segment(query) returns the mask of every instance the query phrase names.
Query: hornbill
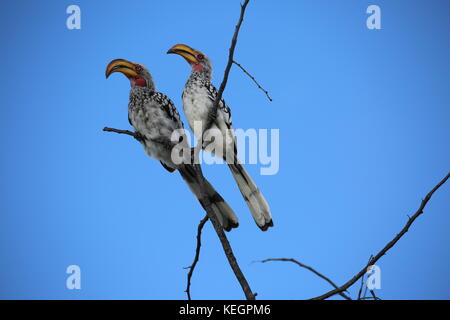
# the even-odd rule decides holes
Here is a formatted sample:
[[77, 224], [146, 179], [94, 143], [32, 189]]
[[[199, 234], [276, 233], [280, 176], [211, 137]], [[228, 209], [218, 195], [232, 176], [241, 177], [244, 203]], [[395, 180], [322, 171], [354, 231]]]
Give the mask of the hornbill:
[[[176, 108], [171, 100], [164, 94], [156, 91], [152, 76], [146, 67], [141, 64], [135, 63], [122, 59], [115, 59], [110, 62], [106, 69], [106, 79], [113, 73], [118, 72], [123, 74], [129, 79], [131, 86], [128, 109], [128, 118], [136, 133], [146, 153], [151, 157], [161, 162], [162, 166], [170, 172], [178, 171], [198, 200], [203, 207], [201, 191], [202, 185], [190, 160], [184, 161], [174, 161], [172, 154], [173, 149], [177, 144], [181, 151], [190, 150], [182, 121]], [[206, 193], [211, 203], [211, 207], [224, 229], [228, 231], [238, 226], [238, 220], [232, 209], [206, 180]], [[173, 142], [172, 134], [176, 129], [180, 138]], [[180, 157], [192, 157], [188, 154], [184, 154]]]
[[[188, 120], [189, 125], [196, 135], [198, 141], [204, 150], [214, 153], [218, 156], [222, 155], [224, 159], [227, 163], [240, 190], [248, 206], [257, 225], [264, 231], [273, 225], [270, 209], [266, 200], [237, 157], [236, 139], [232, 128], [231, 111], [222, 98], [219, 104], [217, 110], [212, 122], [210, 116], [213, 111], [213, 105], [217, 95], [217, 91], [211, 81], [212, 75], [212, 64], [206, 55], [201, 52], [183, 44], [177, 44], [167, 51], [168, 54], [177, 54], [183, 57], [193, 69], [183, 91], [182, 98], [184, 111]], [[211, 129], [221, 132], [222, 139], [210, 139], [206, 142], [206, 133]], [[209, 123], [211, 123], [210, 127], [206, 128]], [[200, 123], [201, 130], [198, 129]]]

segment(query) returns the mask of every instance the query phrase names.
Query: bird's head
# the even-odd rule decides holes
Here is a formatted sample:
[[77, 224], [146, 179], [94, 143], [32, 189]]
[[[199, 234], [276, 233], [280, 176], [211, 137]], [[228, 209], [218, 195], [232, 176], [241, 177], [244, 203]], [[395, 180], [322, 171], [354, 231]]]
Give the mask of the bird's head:
[[142, 87], [146, 87], [152, 90], [155, 90], [153, 79], [150, 73], [146, 67], [140, 64], [131, 62], [123, 59], [115, 59], [110, 62], [107, 67], [105, 74], [107, 79], [112, 73], [119, 72], [125, 75], [130, 81], [131, 87], [137, 86]]
[[212, 65], [208, 57], [203, 53], [184, 44], [175, 45], [167, 51], [167, 54], [177, 54], [183, 57], [191, 66], [194, 71], [200, 72], [205, 74], [211, 77], [212, 69]]

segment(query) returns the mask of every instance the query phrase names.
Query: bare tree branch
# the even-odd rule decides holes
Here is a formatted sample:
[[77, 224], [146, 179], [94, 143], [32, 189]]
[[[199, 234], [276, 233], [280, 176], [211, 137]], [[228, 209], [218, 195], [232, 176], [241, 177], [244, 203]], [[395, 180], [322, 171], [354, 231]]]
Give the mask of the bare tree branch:
[[[364, 292], [363, 296], [366, 297], [367, 297], [367, 293], [368, 287], [369, 286], [365, 285]], [[364, 275], [360, 278], [363, 279], [364, 279]], [[366, 277], [366, 282], [368, 279], [368, 277]]]
[[187, 287], [185, 291], [187, 293], [188, 299], [189, 300], [191, 300], [190, 289], [191, 283], [191, 279], [195, 268], [199, 259], [201, 244], [201, 233], [203, 228], [205, 224], [208, 220], [208, 216], [206, 215], [200, 222], [198, 226], [197, 233], [197, 244], [196, 251], [193, 263], [188, 267], [185, 268], [190, 270], [189, 271], [187, 277]]
[[103, 131], [108, 132], [114, 132], [120, 134], [125, 134], [133, 137], [140, 142], [143, 141], [143, 138], [139, 133], [130, 131], [128, 130], [124, 130], [107, 127], [105, 127], [104, 126]]
[[217, 95], [210, 113], [208, 117], [208, 122], [205, 128], [205, 130], [209, 129], [216, 118], [217, 114], [217, 110], [227, 83], [230, 70], [232, 66], [233, 62], [234, 53], [240, 28], [244, 18], [246, 8], [250, 0], [245, 0], [243, 4], [241, 4], [241, 11], [239, 19], [237, 25], [235, 26], [235, 30], [229, 50], [229, 55], [227, 65], [224, 72], [224, 76], [218, 91]]
[[361, 278], [361, 281], [360, 288], [359, 288], [357, 300], [361, 300], [362, 291], [364, 284], [364, 274]]
[[374, 291], [375, 290], [370, 290], [370, 292], [374, 300], [383, 300], [381, 298], [377, 297]]
[[363, 297], [358, 300], [382, 300], [380, 298], [374, 299], [373, 297], [369, 297], [365, 296], [367, 297]]
[[[338, 290], [338, 286], [331, 280], [311, 267], [304, 264], [292, 258], [270, 258], [263, 260], [262, 260], [258, 262], [265, 263], [271, 261], [278, 261], [291, 262], [296, 264], [301, 267], [306, 269], [312, 272], [329, 283], [332, 286]], [[351, 298], [342, 292], [337, 293], [347, 300], [352, 300]]]
[[242, 272], [234, 255], [230, 244], [220, 223], [211, 208], [211, 203], [209, 197], [205, 194], [206, 186], [206, 182], [199, 164], [195, 165], [200, 180], [202, 184], [202, 202], [207, 212], [208, 217], [213, 225], [221, 243], [227, 258], [232, 269], [235, 275], [243, 290], [247, 300], [254, 300], [257, 294], [253, 293], [245, 277]]
[[426, 196], [422, 201], [420, 206], [413, 216], [409, 218], [406, 224], [400, 232], [366, 265], [352, 278], [346, 283], [340, 287], [312, 299], [319, 300], [326, 299], [334, 295], [347, 290], [351, 286], [361, 277], [366, 273], [367, 268], [377, 262], [380, 258], [386, 254], [388, 250], [392, 248], [400, 239], [403, 235], [407, 233], [410, 227], [415, 220], [422, 214], [425, 207], [433, 195], [450, 177], [450, 173], [448, 173]]
[[257, 81], [242, 65], [237, 62], [233, 60], [233, 63], [236, 65], [256, 84], [258, 88], [264, 92], [270, 102], [272, 102], [273, 101], [271, 97], [269, 96], [269, 92], [260, 85]]
[[[360, 288], [358, 294], [358, 298], [356, 299], [361, 300], [362, 288], [363, 290], [364, 282], [364, 274], [361, 278], [361, 283]], [[369, 258], [368, 263], [369, 265], [373, 257], [373, 255], [372, 254]], [[365, 288], [364, 295], [365, 298], [367, 290], [367, 285]]]
[[[234, 255], [230, 244], [219, 221], [212, 210], [210, 199], [205, 192], [207, 189], [206, 182], [199, 164], [194, 165], [199, 180], [202, 186], [201, 191], [202, 194], [201, 201], [207, 213], [207, 216], [213, 225], [221, 243], [226, 256], [233, 271], [244, 292], [247, 300], [254, 300], [257, 294], [252, 292], [248, 283], [240, 268]], [[102, 131], [111, 132], [115, 132], [115, 133], [128, 135], [133, 137], [140, 142], [142, 138], [140, 134], [127, 130], [123, 130], [106, 127]]]

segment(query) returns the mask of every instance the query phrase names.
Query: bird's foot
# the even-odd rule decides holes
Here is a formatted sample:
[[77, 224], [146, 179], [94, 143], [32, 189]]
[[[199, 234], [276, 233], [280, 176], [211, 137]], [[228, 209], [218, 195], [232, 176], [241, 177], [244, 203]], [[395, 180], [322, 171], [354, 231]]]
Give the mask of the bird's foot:
[[137, 132], [135, 132], [134, 137], [137, 141], [142, 142], [146, 139], [145, 138], [141, 133]]

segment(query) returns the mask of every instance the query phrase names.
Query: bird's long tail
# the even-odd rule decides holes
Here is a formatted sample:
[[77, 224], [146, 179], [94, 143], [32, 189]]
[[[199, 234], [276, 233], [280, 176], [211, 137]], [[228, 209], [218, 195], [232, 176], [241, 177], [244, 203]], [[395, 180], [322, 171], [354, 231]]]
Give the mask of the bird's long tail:
[[266, 231], [268, 228], [273, 226], [272, 218], [268, 204], [264, 197], [257, 187], [252, 179], [241, 163], [229, 163], [228, 165], [239, 188], [248, 206], [255, 221], [258, 226], [262, 231]]
[[[226, 231], [230, 231], [233, 228], [238, 228], [238, 221], [237, 217], [231, 207], [227, 203], [214, 188], [205, 177], [206, 187], [206, 193], [208, 196], [211, 203], [211, 207], [216, 216], [223, 227]], [[204, 203], [202, 201], [202, 185], [199, 180], [194, 167], [191, 165], [186, 165], [178, 170], [183, 178], [202, 206], [205, 209]]]

